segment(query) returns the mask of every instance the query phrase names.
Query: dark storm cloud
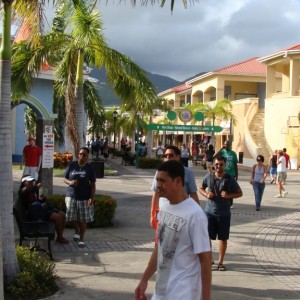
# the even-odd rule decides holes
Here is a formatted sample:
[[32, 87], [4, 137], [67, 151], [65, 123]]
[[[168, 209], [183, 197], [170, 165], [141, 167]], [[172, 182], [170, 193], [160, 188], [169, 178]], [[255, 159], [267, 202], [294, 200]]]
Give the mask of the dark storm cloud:
[[138, 4], [133, 8], [129, 0], [123, 1], [118, 5], [119, 1], [103, 1], [99, 2], [98, 7], [103, 17], [104, 34], [109, 46], [129, 56], [144, 69], [150, 72], [169, 76], [179, 80], [183, 80], [200, 72], [213, 70], [257, 56], [263, 56], [278, 50], [300, 42], [300, 21], [299, 17], [300, 11], [300, 5], [299, 0], [221, 0], [202, 0], [184, 10], [181, 0], [177, 0], [173, 14], [171, 14], [168, 0], [164, 9], [158, 5], [142, 7]]

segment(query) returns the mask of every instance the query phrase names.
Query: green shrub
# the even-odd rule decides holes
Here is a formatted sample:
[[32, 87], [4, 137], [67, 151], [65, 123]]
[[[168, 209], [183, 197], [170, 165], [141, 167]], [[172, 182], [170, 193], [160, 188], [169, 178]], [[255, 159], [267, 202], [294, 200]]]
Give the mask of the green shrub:
[[123, 151], [119, 150], [115, 150], [114, 155], [114, 156], [119, 157], [121, 157], [123, 153]]
[[16, 250], [18, 263], [19, 263], [20, 271], [17, 278], [16, 282], [14, 284], [7, 287], [7, 292], [18, 299], [26, 300], [29, 299], [35, 300], [36, 299], [47, 297], [55, 293], [59, 289], [55, 281], [59, 278], [56, 274], [54, 261], [50, 261], [48, 257], [43, 257], [36, 251], [30, 251], [29, 247], [25, 247], [17, 246]]
[[163, 161], [162, 159], [158, 158], [151, 158], [143, 157], [139, 159], [139, 166], [140, 168], [149, 169], [156, 169]]
[[[116, 213], [117, 201], [109, 195], [105, 195], [101, 194], [99, 195], [95, 195], [94, 207], [95, 209], [94, 213], [95, 217], [95, 222], [88, 224], [89, 227], [94, 228], [104, 227], [113, 225], [113, 219]], [[62, 211], [66, 212], [65, 199], [65, 195], [56, 194], [49, 196], [47, 200], [47, 204], [55, 207]], [[70, 226], [67, 223], [66, 226]]]

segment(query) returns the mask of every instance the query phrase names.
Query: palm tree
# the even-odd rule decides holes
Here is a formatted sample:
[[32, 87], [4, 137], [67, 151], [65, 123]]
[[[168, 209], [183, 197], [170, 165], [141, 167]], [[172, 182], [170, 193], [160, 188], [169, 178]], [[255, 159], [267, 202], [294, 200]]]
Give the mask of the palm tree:
[[[10, 80], [11, 76], [11, 37], [10, 33], [11, 27], [11, 23], [12, 1], [2, 1], [3, 5], [2, 38], [0, 53], [0, 71], [1, 81], [0, 104], [0, 146], [2, 150], [2, 156], [3, 162], [2, 167], [2, 171], [0, 175], [0, 196], [1, 218], [0, 216], [1, 244], [0, 253], [2, 258], [0, 263], [2, 279], [1, 277], [0, 299], [4, 299], [3, 290], [3, 284], [10, 284], [16, 279], [18, 268], [14, 243], [14, 226], [12, 214], [13, 208], [13, 189], [12, 166], [11, 132], [11, 84]], [[5, 240], [5, 244], [1, 242]]]
[[[15, 248], [14, 235], [14, 226], [12, 213], [13, 209], [13, 190], [12, 167], [11, 129], [11, 35], [12, 7], [14, 0], [2, 0], [2, 37], [0, 53], [0, 76], [1, 80], [0, 97], [0, 146], [2, 150], [2, 156], [3, 162], [2, 167], [2, 171], [0, 175], [0, 206], [1, 204], [0, 221], [1, 234], [0, 243], [0, 255], [3, 258], [0, 263], [1, 284], [0, 291], [0, 298], [4, 300], [3, 289], [3, 284], [6, 286], [12, 284], [15, 280], [19, 271]], [[41, 8], [44, 3], [37, 0], [29, 2], [25, 0], [15, 0], [15, 6], [17, 15], [31, 20], [33, 32], [37, 32], [36, 28], [42, 28]], [[33, 34], [31, 42], [34, 44], [38, 41], [38, 35]]]
[[[195, 112], [199, 111], [203, 113], [205, 118], [212, 121], [212, 126], [216, 125], [215, 124], [216, 119], [219, 118], [226, 121], [230, 119], [231, 119], [234, 125], [236, 122], [236, 117], [233, 115], [232, 110], [232, 105], [230, 100], [226, 99], [222, 99], [215, 102], [215, 105], [212, 106], [211, 104], [207, 103], [198, 102], [188, 106], [193, 112]], [[212, 136], [211, 143], [215, 144], [215, 136], [214, 132], [212, 132]]]
[[[147, 5], [147, 4], [149, 1], [152, 5], [156, 3], [156, 2], [160, 2], [160, 5], [163, 7], [166, 2], [166, 0], [159, 0], [161, 1], [153, 0], [145, 0], [140, 2], [142, 2], [142, 5]], [[171, 11], [173, 11], [175, 2], [175, 0], [171, 0], [171, 4], [170, 2], [171, 7]], [[185, 8], [187, 7], [187, 2], [189, 1], [186, 0], [182, 0], [182, 2]], [[195, 2], [199, 2], [199, 0], [191, 0], [188, 2], [192, 3], [191, 4]], [[134, 6], [135, 5], [137, 1], [135, 0], [130, 1], [132, 2]]]
[[[102, 26], [100, 15], [94, 8], [93, 1], [73, 1], [74, 6], [72, 7], [69, 2], [61, 5], [59, 10], [60, 18], [66, 18], [67, 24], [72, 25], [70, 35], [54, 29], [49, 33], [41, 36], [39, 47], [35, 47], [23, 41], [14, 47], [13, 64], [12, 88], [13, 96], [17, 99], [29, 93], [33, 74], [38, 72], [42, 62], [47, 61], [56, 68], [56, 84], [58, 95], [65, 99], [67, 135], [72, 142], [75, 150], [75, 155], [78, 151], [80, 146], [84, 145], [83, 132], [84, 105], [83, 102], [83, 75], [84, 63], [95, 65], [97, 67], [105, 67], [108, 80], [114, 87], [116, 94], [121, 95], [122, 99], [122, 104], [133, 107], [137, 106], [142, 107], [151, 105], [156, 99], [156, 94], [153, 85], [146, 76], [144, 71], [135, 64], [126, 56], [108, 47], [104, 40], [102, 33]], [[62, 26], [63, 22], [59, 22], [60, 26], [60, 30], [66, 26]]]
[[[3, 10], [2, 25], [3, 25], [1, 46], [0, 53], [0, 75], [1, 81], [0, 104], [0, 146], [2, 150], [2, 157], [3, 163], [0, 178], [0, 198], [1, 208], [0, 227], [2, 239], [0, 239], [0, 254], [3, 259], [0, 263], [1, 271], [3, 266], [3, 281], [1, 279], [0, 298], [4, 299], [2, 283], [6, 284], [10, 284], [14, 282], [17, 276], [18, 268], [14, 243], [14, 231], [13, 218], [11, 213], [13, 202], [12, 160], [11, 137], [11, 117], [10, 113], [11, 107], [11, 38], [10, 34], [11, 30], [11, 25], [12, 5], [14, 0], [2, 0]], [[32, 46], [39, 44], [40, 38], [39, 34], [42, 27], [42, 16], [41, 9], [46, 1], [34, 0], [30, 1], [22, 0], [15, 0], [15, 6], [15, 10], [22, 19], [26, 21], [30, 20], [32, 33], [30, 42]], [[130, 71], [131, 65], [130, 60], [123, 59], [124, 67], [115, 81], [111, 81], [116, 84], [119, 94], [123, 89], [122, 76]], [[76, 78], [76, 96], [81, 98], [80, 87], [83, 83], [80, 78], [80, 64], [78, 66], [78, 75]], [[111, 60], [107, 63], [112, 63], [113, 59], [118, 56], [116, 52], [104, 48], [103, 53], [110, 56]], [[82, 49], [77, 53], [79, 63], [83, 61]], [[113, 78], [116, 73], [118, 74], [117, 69], [111, 72], [110, 78]], [[63, 3], [63, 0], [53, 0], [53, 3]], [[127, 88], [134, 86], [129, 84], [131, 80], [127, 79]], [[34, 71], [38, 72], [40, 64], [33, 68]], [[171, 9], [173, 8], [175, 0], [171, 0]], [[130, 92], [127, 92], [127, 96], [130, 97]], [[2, 240], [5, 240], [5, 245], [2, 244]], [[185, 7], [187, 1], [183, 0]], [[74, 4], [81, 1], [73, 1]], [[161, 0], [161, 6], [165, 1]], [[142, 5], [146, 1], [141, 1]], [[131, 2], [135, 4], [136, 0]]]

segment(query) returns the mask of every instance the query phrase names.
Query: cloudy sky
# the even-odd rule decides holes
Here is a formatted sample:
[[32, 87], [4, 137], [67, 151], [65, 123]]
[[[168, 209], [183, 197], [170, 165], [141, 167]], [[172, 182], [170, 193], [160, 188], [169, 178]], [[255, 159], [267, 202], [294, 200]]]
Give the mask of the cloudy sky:
[[163, 9], [158, 5], [151, 6], [150, 4], [145, 7], [138, 4], [133, 8], [129, 0], [120, 1], [116, 0], [100, 0], [98, 6], [103, 18], [105, 36], [108, 44], [113, 48], [129, 56], [144, 69], [150, 72], [168, 76], [178, 80], [184, 80], [200, 72], [209, 71], [254, 57], [265, 55], [300, 42], [300, 0], [201, 0], [185, 9], [181, 0], [176, 0], [175, 8], [172, 15], [170, 11], [170, 0]]

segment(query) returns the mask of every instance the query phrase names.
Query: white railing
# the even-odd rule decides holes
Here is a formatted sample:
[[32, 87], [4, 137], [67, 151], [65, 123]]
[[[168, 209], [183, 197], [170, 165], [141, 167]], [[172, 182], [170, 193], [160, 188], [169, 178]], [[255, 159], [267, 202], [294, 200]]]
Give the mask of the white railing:
[[258, 99], [256, 98], [254, 98], [250, 106], [244, 119], [244, 127], [245, 143], [250, 153], [254, 158], [257, 156], [258, 150], [258, 146], [253, 139], [249, 129], [250, 124], [253, 118], [257, 112], [258, 108]]

